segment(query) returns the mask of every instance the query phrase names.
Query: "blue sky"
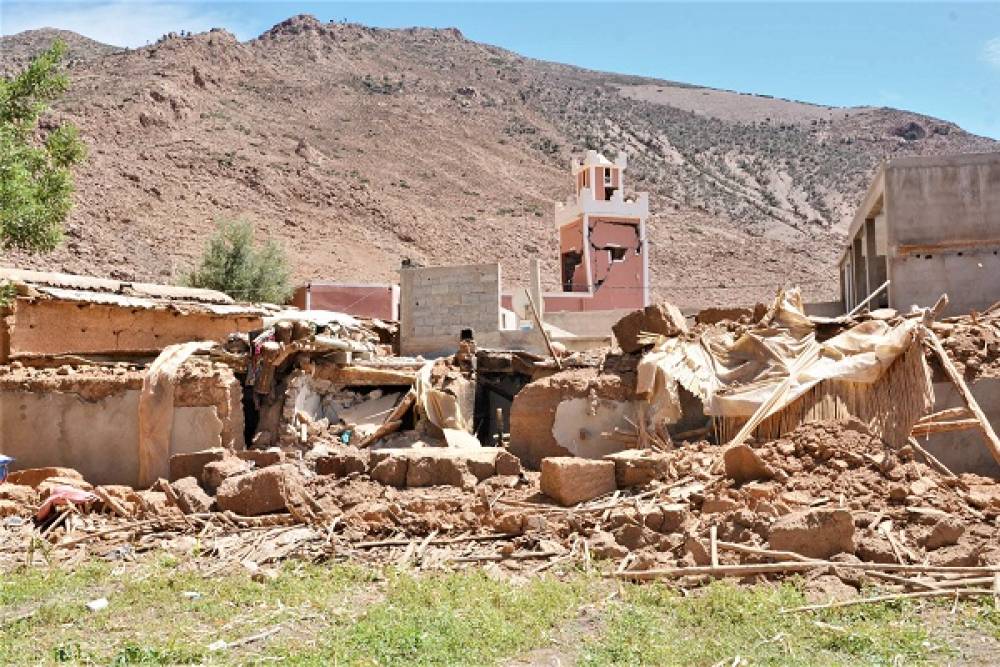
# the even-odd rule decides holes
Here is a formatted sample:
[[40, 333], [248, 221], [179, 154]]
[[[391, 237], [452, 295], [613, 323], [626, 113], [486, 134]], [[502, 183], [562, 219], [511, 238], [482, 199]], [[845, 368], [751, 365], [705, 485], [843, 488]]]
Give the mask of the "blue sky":
[[604, 70], [645, 75], [702, 85], [834, 105], [883, 105], [907, 109], [950, 120], [973, 132], [1000, 139], [1000, 3], [731, 3], [507, 2], [426, 3], [422, 2], [157, 2], [150, 0], [117, 0], [94, 2], [0, 0], [0, 34], [47, 26], [70, 29], [99, 40], [125, 46], [140, 46], [169, 31], [227, 28], [242, 39], [252, 38], [282, 19], [297, 13], [312, 13], [322, 20], [348, 20], [383, 27], [413, 26], [458, 27], [470, 39], [491, 43], [534, 57]]

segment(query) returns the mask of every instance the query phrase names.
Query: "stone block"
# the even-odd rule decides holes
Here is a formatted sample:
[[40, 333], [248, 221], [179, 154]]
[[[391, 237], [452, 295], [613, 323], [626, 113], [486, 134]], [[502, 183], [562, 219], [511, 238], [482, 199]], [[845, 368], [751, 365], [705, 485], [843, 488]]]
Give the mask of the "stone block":
[[342, 449], [338, 449], [331, 454], [316, 459], [316, 473], [320, 475], [332, 475], [336, 477], [344, 477], [353, 473], [364, 473], [368, 470], [369, 462], [369, 453], [354, 447], [343, 447]]
[[370, 474], [373, 479], [381, 483], [399, 488], [405, 487], [407, 481], [409, 460], [403, 457], [391, 458], [385, 458], [375, 463], [375, 457], [372, 457], [372, 466]]
[[281, 464], [224, 479], [218, 489], [216, 499], [219, 509], [223, 511], [231, 511], [244, 516], [254, 516], [284, 510], [288, 504], [305, 495], [304, 480], [294, 464]]
[[615, 465], [616, 486], [621, 489], [638, 486], [644, 486], [655, 480], [664, 479], [668, 474], [668, 458], [664, 453], [647, 450], [630, 449], [607, 455], [603, 458], [612, 461]]
[[8, 483], [32, 487], [37, 487], [44, 481], [50, 478], [57, 477], [65, 479], [72, 479], [83, 480], [83, 476], [79, 472], [74, 469], [61, 467], [44, 467], [40, 468], [33, 468], [13, 471], [9, 473], [7, 481]]
[[215, 501], [200, 487], [197, 479], [192, 475], [172, 482], [171, 487], [176, 495], [179, 507], [185, 514], [210, 512]]
[[551, 457], [542, 460], [540, 484], [542, 492], [563, 506], [571, 506], [615, 491], [616, 487], [614, 462], [605, 460], [594, 460], [571, 457]]
[[628, 353], [638, 352], [645, 346], [637, 340], [642, 333], [650, 333], [671, 336], [687, 331], [686, 319], [676, 307], [668, 303], [655, 305], [651, 305], [628, 314], [616, 323], [612, 328], [613, 333], [622, 351]]
[[203, 468], [209, 463], [220, 461], [227, 457], [228, 451], [220, 447], [189, 453], [179, 453], [171, 456], [169, 462], [169, 481], [175, 481], [187, 477], [194, 477], [201, 480]]
[[845, 509], [814, 509], [794, 512], [778, 518], [771, 527], [768, 537], [770, 548], [781, 551], [791, 551], [808, 557], [825, 559], [840, 553], [853, 554], [855, 550], [854, 525], [851, 513]]
[[248, 462], [252, 462], [257, 469], [285, 462], [285, 454], [280, 449], [274, 448], [265, 450], [253, 450], [253, 449], [241, 451], [236, 453], [237, 458]]
[[207, 463], [203, 468], [201, 474], [201, 483], [208, 491], [213, 492], [220, 487], [224, 480], [230, 477], [243, 474], [251, 469], [251, 464], [238, 458], [232, 457], [228, 457], [220, 460]]

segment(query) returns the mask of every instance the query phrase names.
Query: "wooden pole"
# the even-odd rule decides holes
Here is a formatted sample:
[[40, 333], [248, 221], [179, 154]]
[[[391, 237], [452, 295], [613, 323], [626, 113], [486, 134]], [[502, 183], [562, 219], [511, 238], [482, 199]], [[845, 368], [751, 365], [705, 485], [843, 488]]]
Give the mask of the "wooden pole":
[[855, 315], [872, 300], [889, 286], [892, 280], [887, 280], [865, 299], [849, 312], [847, 313], [847, 317], [851, 317]]
[[938, 357], [946, 373], [962, 397], [968, 409], [979, 422], [979, 426], [991, 455], [1000, 464], [1000, 440], [986, 416], [959, 372], [950, 359], [939, 338], [931, 329], [925, 327], [927, 339]]
[[529, 291], [525, 288], [525, 293], [527, 297], [529, 306], [532, 312], [533, 320], [543, 337], [547, 348], [555, 363], [557, 369], [562, 371], [562, 365], [555, 351], [550, 338], [544, 328], [532, 297]]

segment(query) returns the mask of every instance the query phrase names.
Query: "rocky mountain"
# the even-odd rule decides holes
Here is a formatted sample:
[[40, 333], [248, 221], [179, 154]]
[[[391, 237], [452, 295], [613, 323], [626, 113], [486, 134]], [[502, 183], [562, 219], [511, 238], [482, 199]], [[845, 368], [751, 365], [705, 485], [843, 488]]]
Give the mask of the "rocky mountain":
[[[576, 68], [532, 59], [465, 39], [458, 30], [386, 30], [297, 16], [244, 43], [222, 29], [195, 35], [168, 35], [150, 47], [123, 51], [72, 37], [71, 89], [48, 119], [76, 122], [91, 152], [78, 174], [78, 194], [62, 248], [39, 256], [0, 252], [0, 263], [155, 281], [176, 281], [192, 266], [218, 218], [246, 217], [286, 245], [299, 280], [393, 281], [402, 258], [428, 264], [501, 261], [507, 285], [523, 284], [529, 256], [541, 256], [553, 290], [557, 280], [557, 244], [552, 217], [553, 202], [569, 195], [568, 160], [588, 147], [630, 155], [627, 189], [651, 192], [652, 277], [656, 296], [684, 305], [733, 304], [768, 298], [779, 285], [799, 283], [811, 300], [837, 296], [835, 265], [842, 231], [880, 159], [889, 155], [995, 151], [999, 142], [969, 134], [950, 122], [885, 108], [834, 108]], [[0, 70], [9, 71], [29, 53], [45, 46], [56, 30], [0, 38]]]

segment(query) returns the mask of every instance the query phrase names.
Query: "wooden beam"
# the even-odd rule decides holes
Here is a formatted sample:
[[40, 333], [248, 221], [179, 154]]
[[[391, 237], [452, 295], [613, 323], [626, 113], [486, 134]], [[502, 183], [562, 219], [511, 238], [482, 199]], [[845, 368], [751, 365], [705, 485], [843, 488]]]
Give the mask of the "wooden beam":
[[956, 387], [970, 411], [978, 421], [986, 444], [994, 460], [1000, 463], [1000, 440], [985, 414], [980, 407], [971, 391], [959, 372], [950, 359], [939, 338], [931, 329], [925, 329], [927, 338], [938, 357], [946, 373]]
[[918, 420], [916, 424], [923, 424], [953, 420], [969, 419], [973, 416], [967, 408], [960, 407], [958, 408], [951, 408], [945, 409], [926, 415]]
[[979, 427], [979, 420], [975, 418], [957, 420], [933, 422], [924, 422], [915, 424], [912, 429], [911, 435], [916, 436], [925, 436], [938, 433], [952, 432]]

